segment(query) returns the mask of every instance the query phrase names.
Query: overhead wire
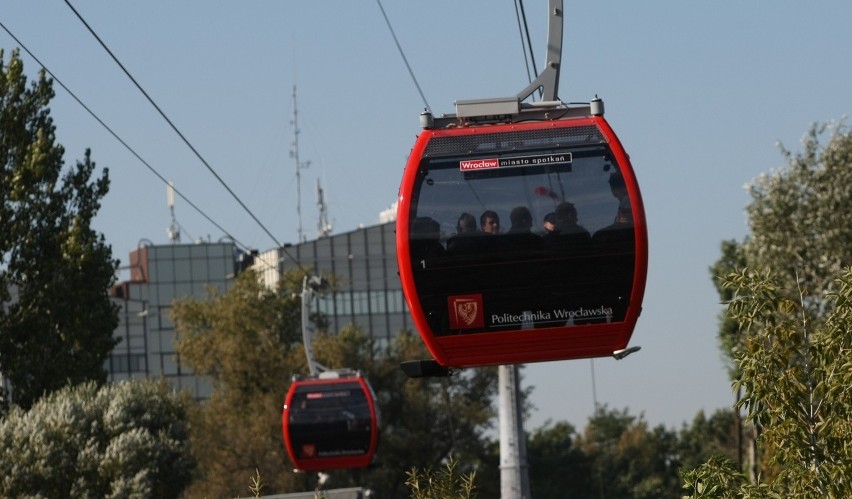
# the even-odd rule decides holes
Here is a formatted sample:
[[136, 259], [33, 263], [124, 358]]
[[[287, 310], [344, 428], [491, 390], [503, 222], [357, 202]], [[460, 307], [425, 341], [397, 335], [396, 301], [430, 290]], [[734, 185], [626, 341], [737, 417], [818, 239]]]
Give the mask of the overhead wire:
[[393, 38], [397, 48], [416, 87], [424, 103], [426, 110], [431, 113], [432, 111], [408, 61], [395, 33], [388, 17], [382, 5], [381, 0], [376, 0], [379, 7], [390, 32]]
[[[533, 82], [533, 77], [530, 76], [530, 64], [532, 67], [534, 75], [536, 79], [538, 75], [531, 41], [528, 24], [526, 18], [523, 0], [515, 0], [514, 3], [524, 57], [529, 82]], [[427, 111], [432, 112], [427, 100], [412, 69], [397, 37], [390, 21], [382, 4], [381, 0], [377, 0], [378, 5], [387, 26], [412, 80], [419, 93]], [[524, 38], [527, 40], [524, 45]], [[541, 95], [541, 88], [539, 92]]]
[[[516, 0], [519, 10], [523, 26], [523, 32], [522, 36], [525, 35], [529, 56], [534, 73], [535, 77], [538, 77], [537, 68], [532, 47], [529, 31], [529, 29], [524, 9], [523, 0]], [[525, 50], [525, 55], [527, 52]]]
[[175, 132], [210, 172], [254, 221], [273, 241], [279, 248], [284, 247], [271, 232], [266, 227], [212, 167], [208, 162], [190, 142], [185, 136], [138, 82], [83, 17], [74, 7], [69, 0], [65, 0], [66, 5], [71, 9], [76, 16], [132, 82]]
[[[521, 19], [521, 14], [519, 10], [523, 9], [522, 2], [519, 7], [519, 3], [523, 0], [515, 0], [514, 5], [516, 13], [516, 20], [517, 18], [519, 32], [522, 49], [524, 56], [524, 60], [529, 83], [533, 82], [533, 76], [531, 75], [530, 66], [528, 51], [528, 43], [524, 43], [523, 25]], [[533, 71], [536, 71], [535, 66], [533, 60]], [[525, 22], [525, 14], [524, 16], [524, 24]]]
[[[538, 78], [537, 67], [535, 61], [534, 54], [530, 37], [529, 28], [526, 17], [523, 2], [523, 0], [515, 0], [516, 13], [517, 14], [522, 46], [524, 38], [526, 38], [526, 45], [523, 50], [524, 54], [525, 62], [527, 66], [528, 79], [529, 77], [529, 68], [531, 64], [535, 78]], [[539, 96], [542, 96], [542, 89], [538, 88]], [[530, 77], [530, 83], [534, 80]], [[527, 61], [527, 57], [529, 57], [529, 61]]]
[[[169, 181], [108, 125], [44, 64], [7, 26], [0, 21], [0, 27], [55, 81], [59, 85], [93, 118], [111, 135], [152, 173], [166, 185], [170, 185]], [[245, 250], [250, 250], [250, 248], [232, 235], [186, 196], [172, 185], [172, 188], [176, 195], [184, 201], [198, 213], [237, 245]]]
[[[69, 88], [14, 34], [0, 21], [0, 26], [35, 62], [39, 64], [46, 73], [58, 84], [106, 130], [134, 156], [156, 176], [168, 186], [170, 182], [164, 177], [151, 165], [143, 158], [121, 137], [110, 127]], [[208, 221], [230, 238], [236, 240], [230, 233], [211, 218], [202, 210], [176, 188], [173, 187], [175, 193], [192, 207]]]

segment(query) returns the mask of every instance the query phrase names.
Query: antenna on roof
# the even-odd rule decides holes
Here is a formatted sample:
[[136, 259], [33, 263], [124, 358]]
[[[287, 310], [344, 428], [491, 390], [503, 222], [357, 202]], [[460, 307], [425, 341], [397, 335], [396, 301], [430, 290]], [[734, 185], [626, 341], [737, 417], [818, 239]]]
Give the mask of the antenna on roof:
[[167, 185], [167, 201], [171, 216], [171, 223], [168, 229], [168, 237], [171, 243], [174, 244], [180, 243], [180, 227], [175, 218], [174, 206], [175, 202], [174, 195], [174, 181], [169, 181]]
[[318, 238], [328, 237], [332, 231], [332, 226], [329, 221], [328, 216], [328, 211], [324, 196], [324, 192], [321, 186], [319, 177], [316, 182], [317, 196], [317, 202], [319, 214], [318, 225]]

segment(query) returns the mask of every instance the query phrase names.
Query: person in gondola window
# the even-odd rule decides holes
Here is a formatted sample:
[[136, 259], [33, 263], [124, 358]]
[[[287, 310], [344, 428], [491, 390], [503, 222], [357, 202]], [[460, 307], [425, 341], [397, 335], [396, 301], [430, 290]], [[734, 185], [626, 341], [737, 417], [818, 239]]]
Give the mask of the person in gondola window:
[[444, 255], [445, 249], [440, 242], [440, 226], [438, 222], [431, 218], [427, 217], [419, 217], [412, 222], [411, 251], [412, 258], [416, 261], [426, 259], [432, 259], [440, 257]]
[[533, 225], [533, 218], [529, 209], [523, 206], [519, 206], [512, 209], [510, 215], [511, 227], [505, 236], [507, 249], [517, 250], [522, 249], [538, 249], [542, 247], [544, 242], [540, 236], [532, 233], [531, 229]]
[[480, 224], [482, 232], [495, 235], [500, 233], [500, 222], [499, 217], [496, 212], [491, 210], [487, 210], [481, 215], [480, 220]]
[[482, 249], [481, 236], [485, 234], [478, 229], [477, 222], [474, 216], [468, 213], [462, 213], [457, 221], [456, 234], [446, 241], [448, 253], [471, 252]]
[[555, 229], [556, 225], [556, 216], [555, 212], [551, 212], [544, 216], [543, 223], [544, 234], [552, 233]]

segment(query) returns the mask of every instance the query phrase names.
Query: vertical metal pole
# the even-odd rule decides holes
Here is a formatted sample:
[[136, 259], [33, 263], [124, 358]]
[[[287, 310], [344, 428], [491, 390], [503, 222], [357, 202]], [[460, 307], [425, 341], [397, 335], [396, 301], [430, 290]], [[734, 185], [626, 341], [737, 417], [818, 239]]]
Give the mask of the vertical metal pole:
[[530, 494], [526, 447], [520, 405], [518, 367], [514, 365], [498, 367], [499, 383], [499, 419], [501, 494], [501, 499], [530, 499]]
[[596, 387], [595, 369], [594, 364], [594, 358], [590, 359], [591, 373], [591, 378], [593, 401], [593, 409], [595, 413], [597, 413], [598, 405]]
[[[499, 424], [501, 488], [501, 499], [530, 499], [529, 479], [525, 438], [521, 408], [520, 391], [520, 384], [517, 365], [498, 366], [498, 384], [499, 406], [498, 410]], [[525, 320], [522, 329], [533, 328], [531, 320]], [[524, 317], [531, 317], [531, 312], [524, 311]]]

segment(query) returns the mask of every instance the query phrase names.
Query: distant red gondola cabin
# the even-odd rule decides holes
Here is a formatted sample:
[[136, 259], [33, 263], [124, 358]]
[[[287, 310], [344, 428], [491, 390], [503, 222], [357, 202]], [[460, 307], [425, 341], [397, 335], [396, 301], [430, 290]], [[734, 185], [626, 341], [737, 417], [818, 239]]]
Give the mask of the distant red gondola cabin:
[[452, 367], [510, 364], [607, 356], [627, 346], [641, 310], [647, 271], [647, 235], [641, 194], [628, 156], [604, 116], [583, 116], [560, 119], [427, 129], [420, 133], [407, 163], [400, 189], [397, 222], [398, 265], [403, 289], [416, 326], [431, 354], [441, 366]]
[[364, 468], [372, 463], [377, 449], [379, 430], [379, 417], [375, 402], [375, 396], [368, 382], [361, 375], [354, 374], [331, 378], [298, 379], [293, 381], [286, 397], [282, 416], [283, 438], [288, 454], [296, 469], [302, 471], [324, 471], [353, 468]]

